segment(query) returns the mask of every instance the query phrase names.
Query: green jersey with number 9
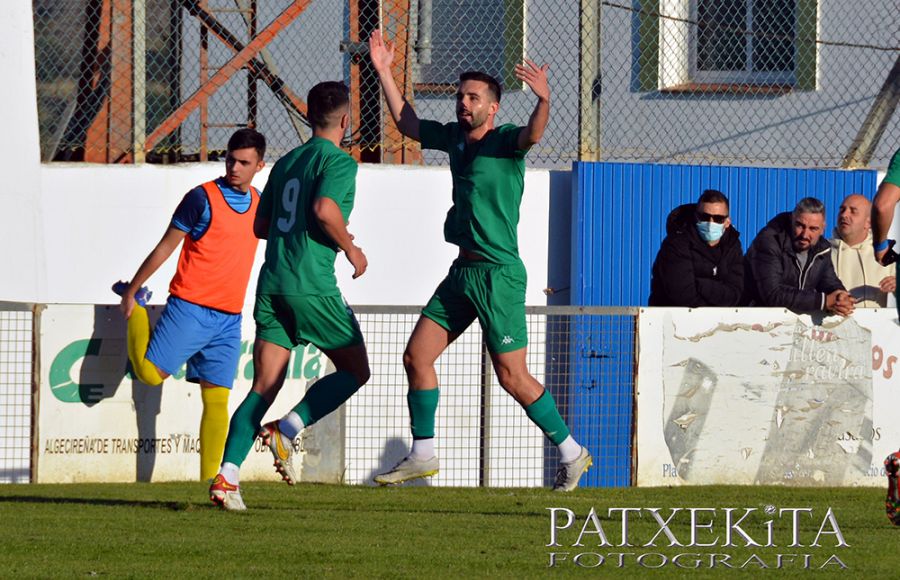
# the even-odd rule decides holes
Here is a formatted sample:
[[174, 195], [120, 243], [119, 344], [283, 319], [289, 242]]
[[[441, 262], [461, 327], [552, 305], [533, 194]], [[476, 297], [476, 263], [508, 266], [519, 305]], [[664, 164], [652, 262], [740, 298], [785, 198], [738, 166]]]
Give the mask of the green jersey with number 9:
[[257, 294], [282, 295], [312, 295], [327, 296], [340, 295], [334, 271], [337, 246], [322, 229], [312, 209], [316, 197], [331, 198], [341, 209], [345, 222], [349, 220], [355, 197], [356, 161], [332, 142], [315, 136], [305, 144], [291, 151], [274, 165], [260, 199], [258, 214], [269, 218], [269, 231], [264, 263], [258, 279]]

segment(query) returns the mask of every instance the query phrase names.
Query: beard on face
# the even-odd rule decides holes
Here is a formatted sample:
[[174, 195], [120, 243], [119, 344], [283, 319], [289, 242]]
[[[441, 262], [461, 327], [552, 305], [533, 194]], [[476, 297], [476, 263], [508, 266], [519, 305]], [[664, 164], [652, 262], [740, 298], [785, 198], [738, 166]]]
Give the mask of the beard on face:
[[479, 117], [475, 113], [470, 111], [468, 117], [464, 117], [461, 110], [457, 110], [457, 119], [460, 126], [466, 131], [470, 131], [483, 125], [486, 120], [486, 115]]

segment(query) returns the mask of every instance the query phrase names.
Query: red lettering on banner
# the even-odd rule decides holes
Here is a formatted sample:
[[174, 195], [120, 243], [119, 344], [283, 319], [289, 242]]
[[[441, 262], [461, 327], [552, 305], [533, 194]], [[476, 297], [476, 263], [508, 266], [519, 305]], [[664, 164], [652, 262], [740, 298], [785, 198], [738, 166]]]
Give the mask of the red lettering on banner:
[[872, 368], [874, 372], [882, 369], [882, 376], [886, 379], [891, 379], [893, 372], [893, 366], [897, 361], [899, 357], [892, 355], [887, 355], [881, 347], [875, 344], [872, 348]]

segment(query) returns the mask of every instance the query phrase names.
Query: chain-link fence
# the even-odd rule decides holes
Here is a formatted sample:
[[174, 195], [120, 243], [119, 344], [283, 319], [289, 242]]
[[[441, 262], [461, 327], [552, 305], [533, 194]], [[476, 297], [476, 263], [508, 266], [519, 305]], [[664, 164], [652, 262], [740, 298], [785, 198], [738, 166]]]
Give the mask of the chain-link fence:
[[[584, 475], [582, 486], [618, 487], [631, 485], [636, 323], [637, 309], [590, 307], [528, 307], [527, 312], [528, 343], [527, 364], [530, 372], [550, 391], [574, 438], [591, 451], [595, 468]], [[441, 355], [435, 365], [441, 392], [436, 419], [436, 450], [441, 462], [440, 476], [419, 484], [441, 486], [533, 487], [552, 485], [558, 465], [558, 453], [514, 399], [499, 386], [478, 324], [474, 324]], [[407, 455], [411, 445], [406, 379], [402, 364], [404, 346], [419, 316], [419, 307], [365, 306], [354, 308], [366, 341], [373, 376], [369, 383], [348, 401], [345, 446], [348, 483], [369, 484], [375, 474], [386, 471]]]
[[31, 305], [2, 302], [0, 306], [0, 483], [28, 483], [31, 475], [32, 395], [34, 348], [34, 317]]
[[883, 168], [900, 143], [900, 115], [891, 116], [900, 98], [900, 28], [896, 23], [897, 0], [850, 2], [816, 0], [621, 0], [601, 2], [603, 14], [600, 38], [602, 89], [598, 118], [599, 154], [602, 159], [721, 164], [751, 164], [837, 167], [875, 165]]
[[[66, 462], [92, 456], [94, 475], [78, 476], [102, 482], [132, 475], [131, 459], [121, 462], [124, 455], [134, 455], [134, 476], [138, 481], [152, 480], [159, 455], [171, 455], [152, 442], [175, 440], [159, 420], [160, 408], [173, 408], [161, 389], [123, 382], [123, 352], [103, 329], [95, 338], [95, 347], [87, 347], [88, 340], [59, 340], [71, 322], [41, 325], [41, 307], [0, 302], [0, 483], [27, 483], [40, 472], [45, 481], [67, 480]], [[528, 370], [551, 393], [574, 438], [591, 451], [595, 466], [580, 480], [584, 487], [624, 487], [632, 483], [637, 325], [637, 308], [552, 306], [526, 308]], [[558, 450], [527, 417], [521, 406], [499, 386], [479, 324], [473, 324], [435, 362], [441, 392], [436, 419], [436, 447], [441, 463], [441, 475], [427, 483], [438, 486], [535, 487], [552, 485], [558, 465]], [[421, 306], [359, 306], [354, 309], [366, 342], [372, 373], [370, 381], [346, 403], [339, 418], [332, 417], [303, 436], [304, 473], [328, 473], [334, 464], [346, 483], [369, 484], [375, 474], [386, 471], [407, 454], [411, 440], [403, 350], [420, 314]], [[303, 359], [301, 352], [287, 381], [316, 376], [320, 358]], [[54, 343], [81, 347], [80, 354], [57, 366], [60, 355]], [[64, 416], [73, 430], [50, 429], [46, 417]], [[81, 442], [115, 441], [115, 451], [98, 451]], [[33, 375], [38, 366], [45, 369], [42, 380], [61, 381], [42, 386]], [[79, 413], [89, 408], [105, 417], [103, 430], [94, 423], [97, 415]], [[243, 368], [244, 379], [252, 379], [252, 364]], [[73, 405], [79, 410], [60, 411], [58, 404]], [[32, 405], [32, 393], [48, 396]], [[87, 392], [107, 394], [84, 400]], [[194, 439], [177, 431], [178, 441]], [[328, 438], [332, 436], [344, 439], [339, 446]], [[117, 391], [126, 398], [110, 400]], [[268, 457], [266, 447], [255, 447]], [[54, 313], [56, 320], [71, 320]], [[84, 349], [95, 348], [88, 358]], [[303, 368], [314, 361], [315, 369]]]
[[455, 84], [461, 71], [478, 68], [500, 78], [504, 91], [498, 122], [525, 124], [534, 106], [534, 96], [514, 78], [513, 66], [525, 57], [550, 65], [553, 110], [546, 134], [528, 156], [531, 165], [561, 167], [577, 159], [810, 166], [884, 166], [900, 142], [900, 118], [891, 118], [900, 96], [900, 32], [896, 23], [897, 0], [621, 0], [53, 0], [33, 0], [42, 158], [107, 162], [203, 160], [220, 156], [233, 129], [252, 125], [267, 135], [273, 160], [308, 138], [304, 98], [309, 88], [321, 80], [344, 79], [352, 89], [351, 151], [362, 161], [446, 164], [446, 155], [424, 152], [398, 134], [383, 105], [376, 76], [367, 62], [365, 40], [378, 25], [396, 46], [394, 76], [422, 118], [453, 121]]

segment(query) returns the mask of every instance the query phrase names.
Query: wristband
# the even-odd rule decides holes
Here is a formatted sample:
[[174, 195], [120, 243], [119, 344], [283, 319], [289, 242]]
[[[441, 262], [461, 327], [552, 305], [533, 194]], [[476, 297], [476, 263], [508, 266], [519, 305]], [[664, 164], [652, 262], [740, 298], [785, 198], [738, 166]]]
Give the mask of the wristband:
[[878, 243], [874, 244], [874, 252], [881, 252], [886, 250], [890, 247], [892, 240], [886, 239]]

